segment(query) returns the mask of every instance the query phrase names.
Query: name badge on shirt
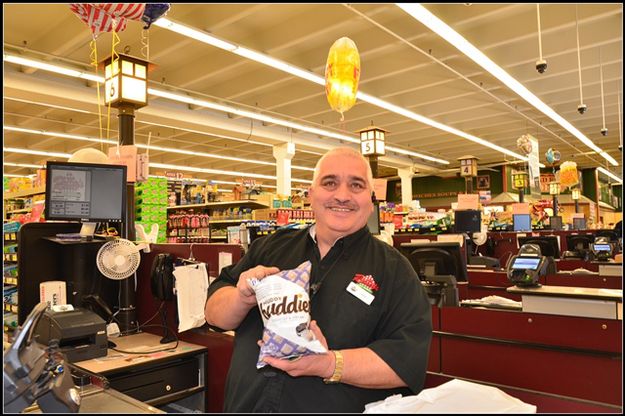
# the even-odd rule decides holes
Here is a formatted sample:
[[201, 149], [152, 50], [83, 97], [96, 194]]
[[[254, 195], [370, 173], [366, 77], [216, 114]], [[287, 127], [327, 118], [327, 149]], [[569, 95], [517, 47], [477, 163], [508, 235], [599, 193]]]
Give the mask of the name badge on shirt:
[[365, 304], [370, 305], [373, 300], [374, 300], [375, 296], [364, 289], [359, 285], [352, 281], [348, 286], [346, 290], [353, 295], [365, 303]]

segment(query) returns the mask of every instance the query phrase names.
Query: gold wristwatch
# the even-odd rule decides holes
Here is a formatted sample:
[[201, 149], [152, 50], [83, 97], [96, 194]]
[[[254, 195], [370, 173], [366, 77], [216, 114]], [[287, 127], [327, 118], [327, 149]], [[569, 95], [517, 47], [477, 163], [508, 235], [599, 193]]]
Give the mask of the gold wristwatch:
[[343, 356], [341, 352], [337, 350], [332, 350], [335, 356], [335, 366], [333, 374], [328, 378], [324, 378], [323, 381], [326, 384], [336, 384], [340, 383], [342, 377], [343, 369]]

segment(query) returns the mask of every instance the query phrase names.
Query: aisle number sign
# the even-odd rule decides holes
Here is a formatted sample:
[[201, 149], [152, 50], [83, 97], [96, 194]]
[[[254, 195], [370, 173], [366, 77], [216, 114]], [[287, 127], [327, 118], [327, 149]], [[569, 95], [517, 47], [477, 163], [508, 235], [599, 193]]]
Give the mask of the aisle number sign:
[[460, 162], [460, 173], [462, 177], [473, 177], [477, 176], [477, 157], [468, 155], [458, 158]]
[[361, 143], [361, 154], [365, 156], [373, 155], [377, 155], [381, 156], [385, 155], [385, 135], [386, 131], [378, 127], [370, 126], [370, 127], [363, 129], [359, 131], [360, 135]]

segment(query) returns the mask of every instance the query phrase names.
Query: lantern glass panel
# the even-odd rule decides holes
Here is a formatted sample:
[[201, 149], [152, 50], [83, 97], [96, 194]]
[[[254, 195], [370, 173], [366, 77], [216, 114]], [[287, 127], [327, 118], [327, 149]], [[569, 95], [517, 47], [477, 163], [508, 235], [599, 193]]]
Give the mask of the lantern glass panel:
[[142, 103], [146, 102], [146, 82], [135, 78], [124, 76], [122, 79], [122, 93], [124, 99], [130, 100]]
[[385, 153], [385, 145], [384, 141], [378, 141], [376, 145], [376, 153], [379, 155], [384, 155]]
[[367, 132], [368, 135], [368, 139], [372, 140], [373, 138], [374, 140], [374, 132], [375, 131], [371, 130]]
[[127, 75], [134, 75], [134, 66], [132, 62], [126, 61], [122, 61], [122, 74]]
[[573, 189], [572, 192], [572, 199], [575, 200], [579, 200], [580, 196], [580, 190], [578, 189]]
[[135, 64], [135, 75], [137, 78], [146, 79], [146, 66], [144, 65], [139, 64]]
[[119, 91], [118, 84], [120, 83], [117, 76], [105, 82], [105, 103], [117, 100], [118, 99]]

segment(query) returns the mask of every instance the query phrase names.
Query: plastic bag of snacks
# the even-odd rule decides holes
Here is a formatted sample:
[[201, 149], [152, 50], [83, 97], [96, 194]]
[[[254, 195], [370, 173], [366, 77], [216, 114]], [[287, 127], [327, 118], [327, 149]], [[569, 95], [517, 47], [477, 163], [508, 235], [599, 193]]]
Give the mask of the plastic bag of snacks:
[[262, 359], [267, 356], [288, 359], [318, 353], [328, 352], [309, 329], [310, 313], [309, 285], [311, 266], [311, 261], [306, 261], [294, 269], [284, 271], [268, 276], [261, 280], [253, 279], [248, 281], [255, 292], [258, 306], [263, 320], [264, 326], [262, 339], [263, 343], [256, 366], [259, 370], [267, 364]]
[[567, 187], [571, 188], [579, 183], [579, 178], [577, 170], [577, 166], [575, 162], [565, 161], [560, 168], [560, 173], [559, 177], [560, 183], [562, 187]]

